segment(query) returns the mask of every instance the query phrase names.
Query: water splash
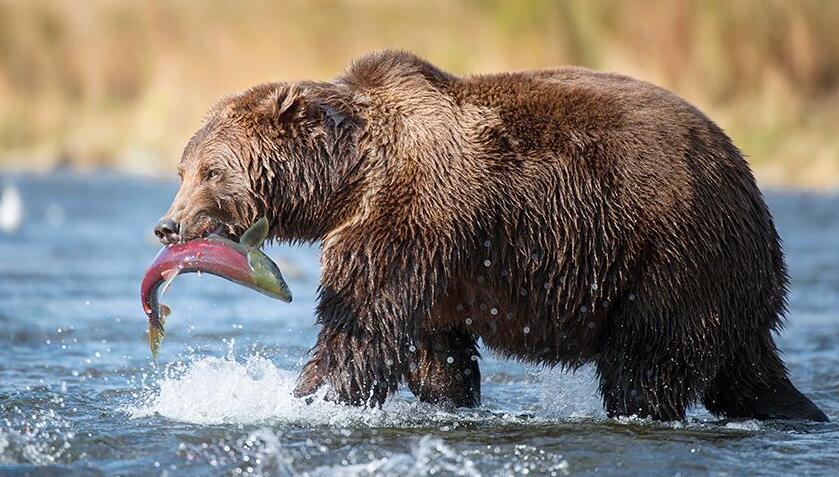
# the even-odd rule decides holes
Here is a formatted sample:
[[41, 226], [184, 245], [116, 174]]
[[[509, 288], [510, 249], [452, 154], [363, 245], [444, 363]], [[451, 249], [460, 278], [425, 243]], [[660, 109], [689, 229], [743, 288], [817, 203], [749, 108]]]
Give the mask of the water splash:
[[758, 431], [763, 427], [760, 421], [749, 419], [750, 420], [739, 421], [735, 421], [729, 422], [724, 425], [725, 429], [729, 429], [747, 431]]
[[537, 372], [538, 379], [543, 383], [538, 395], [540, 407], [544, 410], [546, 415], [554, 418], [571, 419], [593, 418], [602, 419], [607, 418], [601, 399], [594, 367], [586, 366], [574, 372], [557, 369], [544, 369]]
[[485, 410], [452, 410], [397, 397], [389, 400], [382, 408], [366, 409], [326, 402], [319, 395], [310, 403], [292, 396], [298, 374], [277, 367], [273, 362], [263, 356], [252, 354], [240, 361], [233, 357], [232, 352], [225, 357], [202, 357], [171, 365], [160, 379], [155, 382], [145, 397], [123, 410], [132, 418], [143, 418], [157, 415], [176, 421], [206, 425], [231, 424], [247, 425], [280, 423], [344, 427], [353, 426], [376, 427], [397, 426], [401, 427], [426, 426], [430, 423], [450, 423], [455, 426], [468, 422], [494, 420], [499, 423], [515, 421], [517, 417]]
[[20, 464], [53, 465], [63, 461], [66, 454], [71, 446], [70, 442], [75, 437], [68, 422], [57, 415], [53, 409], [24, 409], [13, 407], [5, 411], [3, 418], [0, 422], [0, 464]]
[[292, 373], [278, 368], [269, 360], [260, 356], [250, 356], [242, 363], [229, 356], [224, 358], [206, 357], [189, 362], [174, 364], [167, 369], [164, 376], [157, 384], [159, 389], [148, 401], [128, 410], [131, 417], [138, 418], [157, 414], [170, 419], [184, 422], [209, 425], [218, 424], [250, 424], [273, 421], [297, 421], [306, 404], [292, 396], [295, 378]]

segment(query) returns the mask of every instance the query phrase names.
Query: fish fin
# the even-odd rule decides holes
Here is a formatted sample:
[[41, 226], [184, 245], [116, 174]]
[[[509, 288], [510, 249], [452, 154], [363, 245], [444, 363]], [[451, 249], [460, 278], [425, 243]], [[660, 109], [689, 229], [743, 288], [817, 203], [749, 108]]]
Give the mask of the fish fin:
[[161, 325], [165, 325], [166, 318], [171, 314], [171, 309], [170, 307], [166, 305], [161, 303], [159, 306], [160, 308], [160, 319]]
[[168, 289], [173, 281], [178, 275], [181, 271], [180, 268], [175, 268], [161, 272], [161, 276], [164, 278], [165, 282], [161, 290], [160, 295], [164, 294]]
[[262, 217], [247, 230], [243, 234], [238, 243], [247, 249], [260, 247], [267, 237], [269, 232], [269, 225], [266, 217]]

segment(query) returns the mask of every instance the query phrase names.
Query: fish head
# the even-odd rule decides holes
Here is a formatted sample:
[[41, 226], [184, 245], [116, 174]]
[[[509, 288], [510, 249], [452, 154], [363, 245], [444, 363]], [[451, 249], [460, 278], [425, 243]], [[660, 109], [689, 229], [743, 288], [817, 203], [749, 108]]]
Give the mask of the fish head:
[[289, 287], [276, 264], [266, 255], [261, 250], [254, 248], [247, 252], [248, 263], [252, 272], [253, 288], [268, 296], [278, 299], [287, 303], [292, 301], [292, 294]]
[[267, 218], [262, 217], [243, 233], [238, 243], [239, 248], [245, 252], [251, 272], [251, 287], [268, 296], [287, 302], [292, 301], [292, 294], [277, 265], [260, 249], [269, 234], [269, 224]]

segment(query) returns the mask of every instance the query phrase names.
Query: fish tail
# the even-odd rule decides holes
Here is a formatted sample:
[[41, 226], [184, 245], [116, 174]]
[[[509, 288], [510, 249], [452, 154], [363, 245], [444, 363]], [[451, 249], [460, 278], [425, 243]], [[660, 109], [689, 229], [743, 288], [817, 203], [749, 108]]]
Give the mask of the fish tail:
[[157, 361], [157, 357], [160, 346], [165, 336], [165, 331], [164, 326], [166, 318], [171, 312], [168, 306], [160, 303], [160, 319], [155, 322], [150, 322], [148, 334], [148, 339], [151, 352], [155, 361]]
[[150, 324], [148, 332], [148, 339], [151, 352], [154, 360], [157, 361], [158, 351], [163, 340], [165, 336], [165, 331], [162, 325]]

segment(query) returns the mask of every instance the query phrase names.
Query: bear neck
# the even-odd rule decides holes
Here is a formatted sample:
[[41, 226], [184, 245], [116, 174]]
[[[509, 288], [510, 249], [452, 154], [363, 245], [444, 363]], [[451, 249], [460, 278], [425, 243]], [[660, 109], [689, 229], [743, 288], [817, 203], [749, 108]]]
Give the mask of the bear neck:
[[[291, 159], [281, 160], [275, 157], [269, 163], [268, 169], [282, 170], [297, 181], [294, 194], [280, 189], [285, 185], [273, 179], [274, 175], [262, 174], [262, 180], [269, 182], [264, 188], [272, 191], [273, 199], [267, 204], [274, 213], [268, 215], [274, 218], [272, 230], [276, 231], [276, 240], [293, 243], [312, 243], [322, 240], [327, 234], [339, 228], [360, 210], [361, 191], [364, 187], [362, 159], [359, 151], [357, 130], [348, 121], [340, 128], [334, 127], [326, 133], [327, 126], [315, 132], [297, 136], [305, 138], [290, 150]], [[297, 167], [290, 170], [282, 164], [296, 163]], [[322, 114], [327, 115], [329, 111], [324, 110]]]

